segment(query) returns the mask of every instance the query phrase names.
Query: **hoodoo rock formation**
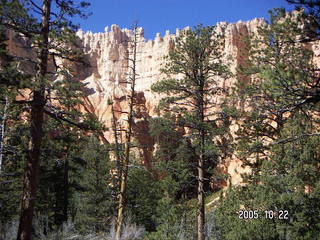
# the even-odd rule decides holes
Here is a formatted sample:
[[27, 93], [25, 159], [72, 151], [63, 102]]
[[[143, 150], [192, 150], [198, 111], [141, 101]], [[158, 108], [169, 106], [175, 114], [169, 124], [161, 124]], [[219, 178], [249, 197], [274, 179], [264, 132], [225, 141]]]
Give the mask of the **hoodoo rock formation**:
[[[84, 111], [94, 115], [106, 125], [110, 130], [104, 132], [104, 139], [112, 143], [115, 135], [112, 131], [113, 117], [111, 110], [113, 107], [115, 120], [120, 128], [126, 124], [126, 113], [128, 106], [128, 97], [130, 85], [126, 82], [130, 71], [129, 57], [132, 49], [133, 31], [126, 29], [122, 29], [116, 25], [112, 25], [110, 29], [106, 27], [104, 33], [95, 33], [79, 31], [78, 35], [88, 62], [88, 67], [75, 68], [76, 79], [86, 84]], [[158, 33], [153, 40], [144, 39], [143, 28], [138, 28], [137, 58], [136, 69], [138, 75], [136, 79], [136, 91], [133, 132], [135, 140], [139, 143], [138, 157], [148, 169], [152, 167], [152, 156], [157, 146], [156, 140], [149, 134], [149, 119], [160, 116], [156, 108], [161, 96], [151, 91], [151, 84], [167, 77], [160, 71], [164, 66], [169, 51], [175, 47], [175, 39], [185, 30], [190, 27], [181, 30], [177, 29], [175, 34], [170, 34], [168, 30], [163, 37]], [[230, 23], [222, 22], [217, 24], [217, 28], [224, 36], [224, 57], [230, 66], [231, 71], [235, 73], [238, 66], [245, 64], [248, 57], [245, 40], [247, 36], [257, 32], [259, 26], [266, 24], [262, 18], [244, 22]], [[235, 157], [230, 155], [222, 157], [222, 161], [217, 167], [219, 171], [230, 176], [228, 183], [235, 185], [241, 183], [241, 173], [250, 171], [249, 167], [244, 168], [241, 161]], [[8, 48], [13, 55], [35, 59], [35, 55], [30, 48], [24, 48], [31, 44], [27, 39], [8, 31]], [[244, 76], [236, 76], [228, 79], [224, 79], [219, 82], [220, 86], [226, 89], [235, 86], [236, 78], [250, 85], [250, 79]], [[308, 46], [314, 51], [315, 63], [320, 66], [320, 43]], [[29, 73], [35, 70], [31, 63], [20, 63], [20, 68]], [[30, 92], [26, 89], [19, 98], [28, 98]], [[236, 130], [236, 124], [230, 124], [231, 136]], [[228, 182], [222, 182], [213, 188], [224, 186]], [[123, 131], [120, 135], [120, 141], [124, 141]], [[58, 60], [58, 64], [63, 63]], [[50, 67], [54, 66], [51, 62]]]
[[[112, 117], [110, 101], [112, 100], [116, 120], [120, 125], [124, 124], [125, 114], [127, 107], [127, 95], [130, 86], [126, 83], [127, 75], [129, 72], [128, 54], [130, 54], [130, 41], [133, 37], [132, 31], [127, 29], [121, 29], [116, 25], [112, 25], [110, 31], [107, 26], [104, 33], [78, 32], [78, 36], [83, 40], [84, 49], [91, 66], [85, 69], [81, 69], [78, 75], [79, 80], [84, 81], [89, 90], [85, 99], [87, 111], [95, 115], [104, 122], [106, 126], [112, 128]], [[141, 146], [140, 156], [146, 167], [151, 167], [151, 159], [155, 146], [155, 141], [149, 134], [148, 120], [153, 117], [158, 117], [156, 107], [160, 97], [150, 90], [152, 84], [166, 76], [160, 71], [164, 65], [166, 57], [175, 44], [175, 39], [183, 30], [177, 29], [175, 34], [170, 34], [168, 30], [163, 38], [158, 33], [154, 40], [146, 40], [143, 35], [143, 29], [139, 28], [137, 63], [137, 70], [138, 76], [136, 82], [136, 87], [137, 93], [135, 111], [135, 121], [134, 136]], [[246, 22], [239, 22], [232, 24], [223, 22], [218, 24], [218, 31], [224, 32], [225, 38], [224, 54], [226, 60], [231, 59], [230, 66], [232, 71], [235, 73], [236, 68], [246, 60], [247, 56], [245, 49], [244, 40], [248, 35], [257, 31], [258, 27], [264, 23], [264, 19], [256, 19]], [[249, 170], [243, 168], [240, 161], [235, 158], [230, 157], [225, 159], [223, 163], [218, 166], [220, 170], [230, 176], [230, 183], [235, 184], [241, 182], [240, 173]], [[220, 85], [224, 87], [231, 87], [235, 84], [236, 78], [232, 78], [221, 81]], [[105, 138], [112, 143], [114, 134], [110, 131], [106, 131]]]
[[[95, 33], [79, 31], [78, 35], [88, 62], [88, 67], [75, 66], [76, 79], [86, 84], [84, 111], [94, 115], [106, 125], [110, 130], [103, 133], [105, 140], [112, 143], [115, 135], [112, 131], [113, 117], [120, 128], [126, 124], [126, 112], [128, 108], [128, 97], [130, 86], [127, 82], [130, 66], [129, 60], [132, 49], [133, 31], [126, 29], [121, 29], [116, 25], [112, 25], [110, 29], [106, 27], [104, 33]], [[156, 109], [161, 96], [151, 91], [151, 84], [167, 77], [160, 70], [165, 65], [167, 53], [175, 47], [175, 39], [185, 30], [190, 27], [181, 30], [177, 29], [175, 34], [170, 34], [168, 30], [163, 37], [158, 33], [153, 40], [144, 39], [143, 28], [138, 28], [136, 69], [137, 73], [135, 89], [137, 93], [135, 98], [133, 134], [135, 139], [139, 144], [139, 158], [147, 168], [152, 168], [152, 156], [157, 146], [156, 140], [149, 134], [149, 119], [160, 116]], [[248, 55], [245, 40], [247, 36], [257, 32], [259, 26], [265, 24], [264, 19], [255, 19], [250, 21], [233, 23], [222, 22], [217, 24], [217, 30], [224, 34], [224, 59], [230, 66], [231, 71], [235, 74], [238, 66], [245, 65]], [[249, 167], [244, 168], [241, 161], [235, 157], [230, 155], [222, 157], [222, 161], [217, 167], [220, 172], [230, 176], [228, 183], [235, 185], [241, 183], [241, 173], [250, 171]], [[26, 38], [8, 30], [8, 48], [11, 54], [24, 58], [35, 60], [36, 56], [29, 46], [31, 42]], [[238, 79], [246, 84], [251, 84], [247, 76], [239, 76], [223, 79], [219, 82], [220, 86], [226, 89], [233, 87]], [[316, 66], [320, 66], [320, 43], [305, 46], [314, 52]], [[34, 72], [35, 66], [31, 62], [21, 61], [18, 68], [28, 73]], [[19, 99], [28, 99], [30, 91], [26, 89], [20, 91]], [[235, 123], [230, 125], [231, 138], [233, 137], [237, 127]], [[225, 186], [228, 182], [222, 182], [213, 188]], [[52, 60], [49, 64], [49, 71], [55, 67]], [[120, 132], [120, 142], [124, 140], [124, 133]], [[60, 60], [56, 59], [57, 64], [67, 64]], [[227, 144], [222, 138], [222, 144]]]

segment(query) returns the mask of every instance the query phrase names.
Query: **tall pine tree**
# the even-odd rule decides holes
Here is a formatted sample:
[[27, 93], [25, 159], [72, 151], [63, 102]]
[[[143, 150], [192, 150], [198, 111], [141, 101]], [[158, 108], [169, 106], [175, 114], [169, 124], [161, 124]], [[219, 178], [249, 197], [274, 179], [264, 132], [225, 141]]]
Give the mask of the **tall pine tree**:
[[[67, 70], [55, 65], [57, 58], [80, 61], [79, 52], [74, 50], [77, 40], [75, 34], [76, 26], [71, 23], [70, 18], [77, 15], [84, 16], [81, 9], [89, 4], [83, 1], [78, 4], [71, 1], [55, 0], [56, 1], [45, 0], [39, 5], [33, 1], [1, 1], [2, 17], [2, 25], [18, 34], [24, 35], [33, 43], [28, 47], [32, 46], [33, 50], [36, 55], [36, 59], [27, 59], [35, 64], [35, 72], [26, 88], [30, 89], [32, 94], [29, 102], [30, 110], [29, 120], [30, 126], [30, 138], [27, 157], [22, 200], [21, 205], [21, 214], [18, 235], [18, 239], [31, 239], [31, 228], [38, 185], [41, 150], [43, 135], [44, 114], [46, 113], [52, 117], [62, 119], [71, 123], [70, 115], [60, 111], [50, 101], [53, 97], [52, 89], [54, 81], [62, 77]], [[53, 60], [56, 69], [49, 68], [49, 60]]]
[[222, 54], [222, 37], [216, 32], [214, 27], [207, 27], [199, 26], [192, 30], [186, 30], [176, 40], [176, 44], [174, 50], [169, 53], [169, 57], [166, 65], [163, 71], [170, 77], [153, 85], [152, 90], [159, 93], [163, 93], [167, 95], [162, 101], [163, 106], [167, 106], [169, 110], [180, 116], [181, 120], [188, 131], [188, 136], [191, 140], [197, 160], [196, 166], [198, 171], [197, 177], [198, 185], [198, 221], [197, 240], [204, 240], [204, 231], [205, 211], [204, 200], [205, 192], [204, 185], [209, 180], [205, 177], [207, 168], [217, 163], [219, 154], [217, 150], [217, 146], [214, 142], [214, 137], [222, 134], [223, 128], [218, 127], [218, 119], [222, 119], [223, 115], [216, 112], [213, 108], [218, 106], [212, 97], [224, 93], [224, 89], [220, 87], [219, 82], [228, 75], [228, 67], [223, 63]]
[[[306, 28], [303, 12], [286, 13], [283, 9], [275, 9], [271, 14], [271, 22], [261, 27], [251, 41], [250, 58], [250, 67], [245, 68], [251, 77], [251, 84], [238, 86], [239, 100], [243, 101], [245, 107], [241, 112], [241, 119], [238, 133], [238, 144], [239, 156], [244, 160], [244, 164], [250, 166], [252, 171], [243, 176], [245, 185], [231, 188], [226, 195], [218, 209], [216, 219], [226, 239], [247, 239], [247, 235], [255, 239], [319, 239], [319, 208], [316, 203], [319, 199], [319, 176], [318, 172], [319, 156], [319, 125], [318, 121], [319, 109], [318, 93], [319, 85], [319, 80], [313, 60], [313, 52], [308, 49], [308, 44], [301, 40]], [[256, 211], [260, 217], [256, 219], [240, 219], [240, 211]]]

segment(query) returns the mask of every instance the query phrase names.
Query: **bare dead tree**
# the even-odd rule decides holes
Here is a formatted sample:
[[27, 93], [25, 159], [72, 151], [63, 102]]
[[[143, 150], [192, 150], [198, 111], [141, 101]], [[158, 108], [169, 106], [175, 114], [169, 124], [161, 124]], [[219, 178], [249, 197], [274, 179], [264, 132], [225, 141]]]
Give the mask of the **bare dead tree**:
[[118, 204], [117, 224], [116, 229], [116, 239], [120, 240], [122, 226], [124, 221], [124, 217], [126, 197], [126, 192], [128, 180], [128, 173], [130, 160], [130, 156], [132, 137], [132, 129], [134, 118], [134, 100], [136, 93], [135, 87], [136, 83], [137, 73], [136, 65], [137, 61], [137, 53], [138, 35], [138, 31], [137, 22], [135, 22], [133, 28], [133, 39], [131, 42], [132, 46], [132, 50], [131, 55], [130, 53], [128, 57], [129, 65], [129, 71], [128, 82], [127, 82], [130, 86], [130, 91], [129, 95], [128, 104], [129, 108], [127, 116], [127, 124], [125, 137], [124, 158], [122, 166], [120, 185], [120, 190]]

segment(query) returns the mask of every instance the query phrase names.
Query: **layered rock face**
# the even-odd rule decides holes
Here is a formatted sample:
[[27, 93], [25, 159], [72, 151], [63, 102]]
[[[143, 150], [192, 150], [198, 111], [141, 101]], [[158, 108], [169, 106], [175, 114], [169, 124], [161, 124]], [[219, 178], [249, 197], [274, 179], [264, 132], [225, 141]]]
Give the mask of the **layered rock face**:
[[[119, 128], [126, 124], [128, 104], [129, 85], [127, 81], [130, 68], [128, 59], [132, 50], [133, 31], [126, 29], [121, 29], [116, 25], [112, 25], [110, 29], [106, 28], [104, 33], [78, 32], [78, 36], [82, 39], [83, 48], [91, 67], [76, 69], [77, 79], [86, 83], [86, 93], [84, 110], [98, 117], [111, 130], [104, 133], [104, 139], [112, 143], [114, 139], [112, 128], [113, 115], [111, 111], [112, 107], [115, 111], [114, 116]], [[137, 57], [137, 71], [135, 107], [135, 116], [133, 129], [135, 138], [141, 146], [138, 151], [139, 159], [148, 168], [152, 167], [152, 156], [157, 146], [156, 140], [151, 137], [149, 131], [149, 120], [159, 116], [156, 107], [161, 96], [151, 91], [151, 85], [167, 77], [160, 71], [164, 65], [169, 51], [175, 47], [175, 39], [180, 35], [182, 30], [177, 29], [175, 34], [170, 34], [168, 30], [163, 38], [158, 33], [154, 40], [146, 40], [143, 35], [143, 29], [139, 27], [138, 32]], [[224, 33], [224, 59], [230, 66], [232, 72], [236, 74], [236, 68], [240, 65], [245, 64], [248, 55], [246, 51], [244, 39], [249, 35], [256, 32], [259, 26], [265, 23], [263, 19], [256, 19], [246, 22], [239, 22], [231, 24], [224, 22], [217, 24], [218, 30]], [[230, 183], [234, 185], [241, 183], [241, 173], [248, 172], [250, 168], [243, 168], [240, 160], [233, 156], [225, 156], [217, 167], [219, 171], [230, 176]], [[8, 30], [8, 48], [11, 54], [35, 60], [36, 56], [35, 52], [24, 46], [31, 46], [29, 40]], [[306, 46], [314, 52], [316, 66], [320, 66], [320, 41], [319, 43]], [[36, 65], [22, 61], [17, 67], [25, 72], [34, 73]], [[234, 86], [236, 81], [235, 77], [219, 81], [220, 86], [226, 88]], [[20, 99], [28, 99], [30, 91], [26, 89], [21, 91]], [[236, 124], [231, 124], [230, 130], [233, 137], [236, 130]], [[243, 76], [236, 77], [250, 85], [250, 80]], [[223, 182], [213, 187], [221, 187], [227, 183]], [[124, 132], [120, 136], [120, 141], [124, 141]], [[53, 64], [49, 64], [49, 70], [53, 70]], [[58, 64], [64, 64], [60, 60]], [[183, 134], [184, 128], [180, 132]]]
[[[79, 32], [78, 35], [83, 40], [84, 50], [91, 65], [88, 69], [80, 69], [78, 78], [86, 83], [89, 90], [86, 99], [86, 110], [95, 115], [107, 125], [111, 130], [112, 122], [112, 117], [110, 101], [112, 100], [115, 111], [115, 117], [118, 124], [125, 124], [126, 114], [124, 113], [128, 107], [126, 99], [129, 92], [130, 85], [126, 83], [129, 71], [128, 55], [131, 51], [131, 47], [130, 42], [133, 38], [133, 32], [127, 29], [121, 29], [116, 25], [112, 25], [110, 31], [107, 27], [104, 33], [90, 33]], [[137, 94], [135, 110], [135, 122], [134, 131], [135, 137], [142, 147], [139, 154], [146, 167], [151, 167], [151, 159], [156, 143], [149, 133], [148, 120], [153, 117], [157, 117], [158, 113], [155, 109], [160, 98], [160, 96], [150, 90], [152, 84], [166, 77], [161, 70], [165, 63], [165, 58], [168, 54], [170, 50], [174, 48], [176, 38], [183, 30], [177, 30], [175, 34], [171, 34], [167, 31], [163, 38], [158, 33], [154, 40], [145, 40], [143, 34], [143, 29], [139, 28], [137, 59], [137, 76], [136, 86]], [[236, 67], [243, 63], [247, 57], [244, 46], [244, 40], [248, 35], [257, 31], [258, 26], [265, 22], [261, 19], [256, 19], [246, 22], [238, 22], [233, 24], [223, 23], [218, 24], [219, 31], [224, 31], [225, 35], [225, 44], [224, 49], [225, 59], [232, 59], [230, 63], [231, 69], [234, 73]], [[240, 173], [249, 170], [242, 168], [240, 161], [235, 158], [230, 157], [218, 166], [221, 171], [230, 175], [231, 183], [236, 184], [241, 182]], [[221, 81], [221, 86], [226, 87], [232, 87], [235, 83], [235, 78], [232, 78]], [[113, 142], [113, 135], [112, 131], [107, 131], [104, 136], [109, 142]]]
[[[104, 123], [110, 130], [104, 133], [104, 141], [114, 142], [114, 134], [112, 130], [113, 115], [111, 109], [115, 109], [114, 116], [119, 128], [126, 124], [128, 105], [128, 98], [130, 86], [127, 81], [130, 70], [130, 55], [132, 51], [132, 42], [134, 35], [132, 31], [127, 29], [121, 29], [116, 25], [112, 25], [110, 29], [106, 28], [104, 33], [78, 32], [78, 36], [82, 39], [82, 46], [91, 67], [75, 68], [76, 78], [86, 84], [85, 93], [85, 103], [84, 110], [94, 115]], [[157, 146], [157, 141], [150, 136], [149, 127], [149, 119], [160, 116], [156, 108], [161, 96], [151, 91], [151, 85], [156, 82], [168, 77], [160, 71], [165, 64], [167, 55], [175, 46], [175, 40], [184, 30], [177, 29], [175, 34], [170, 34], [168, 30], [163, 38], [159, 33], [153, 40], [145, 40], [143, 33], [143, 29], [139, 27], [138, 31], [136, 71], [138, 75], [136, 81], [136, 93], [134, 112], [134, 124], [133, 129], [134, 137], [140, 145], [138, 149], [139, 159], [148, 168], [152, 168], [152, 156]], [[237, 66], [245, 64], [248, 57], [245, 41], [247, 36], [257, 32], [259, 26], [266, 24], [262, 18], [244, 22], [230, 23], [222, 22], [217, 24], [217, 31], [224, 32], [224, 59], [230, 66], [231, 72], [236, 73]], [[31, 47], [31, 43], [27, 38], [8, 30], [7, 32], [9, 52], [13, 55], [32, 60], [36, 60], [36, 54]], [[240, 160], [233, 156], [222, 156], [222, 161], [217, 167], [219, 171], [230, 176], [230, 184], [241, 184], [241, 173], [248, 172], [250, 168], [243, 168]], [[306, 44], [306, 47], [314, 52], [314, 63], [320, 67], [320, 42], [313, 44]], [[31, 74], [36, 71], [35, 64], [22, 60], [17, 67], [23, 71]], [[237, 80], [233, 78], [223, 79], [219, 82], [220, 86], [226, 89], [234, 86]], [[28, 99], [30, 95], [30, 89], [21, 89], [19, 99]], [[237, 124], [230, 124], [231, 139], [235, 135]], [[250, 85], [250, 79], [238, 75], [237, 79]], [[49, 60], [49, 72], [54, 70], [54, 63]], [[60, 59], [56, 59], [57, 64], [67, 64]], [[120, 141], [124, 142], [124, 131], [120, 135]], [[220, 187], [228, 183], [224, 182], [212, 187]], [[184, 134], [186, 129], [180, 129], [179, 133]], [[214, 100], [220, 97], [212, 96]], [[224, 139], [220, 139], [225, 145]]]

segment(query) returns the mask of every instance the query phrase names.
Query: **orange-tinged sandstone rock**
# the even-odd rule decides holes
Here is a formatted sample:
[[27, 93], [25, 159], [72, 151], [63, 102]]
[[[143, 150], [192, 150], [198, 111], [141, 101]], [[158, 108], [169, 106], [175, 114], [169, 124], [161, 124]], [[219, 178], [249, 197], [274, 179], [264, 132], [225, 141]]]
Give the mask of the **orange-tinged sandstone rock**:
[[[109, 142], [113, 142], [112, 124], [111, 101], [115, 110], [115, 119], [119, 126], [125, 126], [127, 117], [125, 113], [128, 109], [127, 101], [130, 87], [127, 81], [130, 65], [128, 58], [132, 53], [132, 47], [133, 31], [126, 29], [121, 29], [116, 25], [111, 25], [110, 31], [107, 26], [104, 33], [95, 33], [79, 31], [78, 35], [83, 41], [83, 48], [91, 67], [76, 67], [76, 78], [86, 84], [85, 95], [85, 105], [82, 110], [97, 116], [110, 130], [105, 132], [104, 136]], [[140, 161], [144, 163], [146, 167], [151, 168], [152, 155], [157, 146], [156, 141], [149, 135], [149, 119], [160, 116], [156, 107], [161, 96], [154, 93], [150, 90], [152, 84], [166, 77], [160, 70], [164, 67], [165, 59], [170, 50], [174, 48], [176, 37], [180, 35], [182, 30], [177, 29], [175, 34], [170, 34], [168, 30], [163, 38], [158, 33], [154, 40], [146, 40], [143, 35], [143, 29], [139, 27], [138, 32], [137, 61], [136, 100], [135, 112], [134, 138], [141, 145], [138, 155]], [[246, 22], [239, 22], [231, 24], [224, 22], [217, 24], [217, 30], [225, 34], [224, 49], [224, 57], [226, 62], [230, 63], [231, 72], [235, 73], [238, 66], [246, 63], [248, 55], [244, 41], [248, 34], [256, 33], [259, 26], [265, 23], [263, 19], [256, 19]], [[223, 173], [229, 175], [231, 184], [241, 184], [241, 173], [250, 172], [249, 168], [242, 167], [242, 162], [233, 156], [227, 155], [222, 158], [217, 168]], [[35, 54], [28, 48], [22, 47], [30, 44], [28, 40], [16, 34], [9, 32], [8, 46], [11, 53], [35, 60]], [[227, 89], [235, 85], [236, 77], [219, 81], [219, 86]], [[310, 46], [316, 56], [315, 61], [320, 66], [320, 43]], [[28, 65], [18, 66], [24, 70], [31, 72], [35, 70], [34, 65]], [[237, 126], [232, 122], [230, 126], [231, 138], [237, 130]], [[236, 76], [249, 85], [251, 80], [244, 76]], [[180, 128], [180, 133], [186, 133], [186, 129]], [[221, 182], [219, 186], [225, 186], [227, 182]], [[213, 96], [214, 100], [219, 101], [219, 97]], [[18, 100], [28, 96], [18, 96]], [[61, 60], [57, 64], [64, 64]], [[124, 140], [123, 135], [119, 142]], [[28, 91], [24, 90], [25, 95]]]
[[[80, 79], [86, 82], [88, 88], [92, 90], [86, 99], [88, 105], [87, 109], [96, 115], [111, 129], [112, 121], [111, 107], [108, 104], [108, 99], [112, 99], [117, 122], [124, 126], [126, 117], [127, 105], [126, 101], [130, 86], [126, 81], [129, 73], [129, 66], [128, 57], [130, 57], [131, 47], [129, 41], [133, 39], [133, 32], [127, 29], [121, 29], [116, 25], [111, 25], [111, 32], [107, 26], [104, 33], [78, 32], [79, 37], [83, 40], [84, 49], [88, 57], [91, 67], [83, 70], [86, 74], [79, 74], [87, 77]], [[156, 141], [149, 134], [148, 120], [153, 117], [157, 117], [158, 113], [155, 108], [161, 96], [150, 91], [152, 84], [166, 77], [160, 70], [164, 65], [166, 56], [174, 46], [175, 39], [183, 30], [177, 30], [175, 34], [170, 34], [168, 30], [163, 38], [158, 33], [154, 40], [146, 40], [143, 36], [143, 29], [139, 28], [137, 63], [137, 71], [138, 75], [136, 83], [137, 96], [136, 100], [138, 104], [135, 107], [135, 119], [134, 136], [143, 149], [138, 153], [141, 160], [149, 169], [152, 165], [150, 161], [154, 150]], [[265, 22], [261, 19], [255, 19], [248, 22], [238, 22], [234, 24], [222, 23], [218, 23], [218, 31], [225, 32], [225, 40], [224, 53], [226, 61], [232, 59], [230, 63], [231, 69], [235, 74], [236, 68], [246, 60], [247, 55], [244, 40], [248, 35], [257, 31], [257, 27]], [[241, 167], [241, 161], [229, 156], [220, 163], [218, 167], [222, 172], [230, 175], [232, 185], [242, 182], [239, 174], [249, 170]], [[220, 82], [219, 85], [226, 88], [235, 85], [235, 78], [231, 78]], [[105, 133], [106, 138], [111, 142], [113, 141], [113, 135], [111, 131]], [[234, 126], [232, 130], [235, 131]]]

